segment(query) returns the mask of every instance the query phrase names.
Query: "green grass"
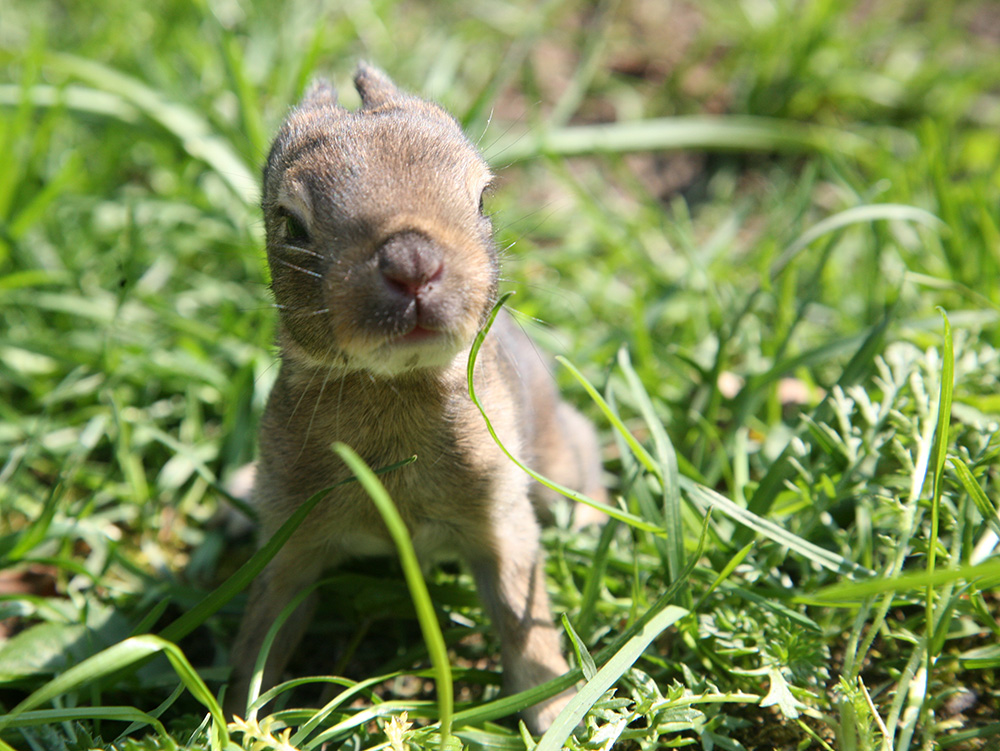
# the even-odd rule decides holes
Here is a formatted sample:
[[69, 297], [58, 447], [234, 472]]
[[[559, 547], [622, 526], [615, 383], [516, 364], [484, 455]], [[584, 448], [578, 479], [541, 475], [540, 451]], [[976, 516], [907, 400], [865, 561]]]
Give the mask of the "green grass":
[[[353, 61], [368, 59], [457, 114], [502, 178], [491, 202], [511, 305], [544, 348], [567, 359], [555, 373], [563, 392], [598, 423], [621, 518], [596, 531], [547, 530], [549, 584], [556, 612], [564, 613], [585, 690], [540, 747], [862, 749], [993, 748], [1000, 738], [997, 476], [1000, 452], [1000, 44], [993, 33], [1000, 16], [989, 2], [793, 2], [407, 3], [391, 0], [339, 4], [242, 2], [65, 3], [6, 0], [0, 17], [0, 748], [43, 750], [281, 748], [282, 732], [295, 749], [437, 747], [451, 715], [450, 747], [526, 748], [513, 714], [531, 698], [498, 696], [497, 648], [466, 573], [445, 566], [428, 575], [434, 610], [412, 600], [395, 564], [334, 571], [294, 681], [278, 689], [286, 704], [240, 729], [221, 726], [217, 702], [243, 600], [235, 593], [264, 558], [215, 523], [225, 480], [254, 455], [256, 422], [276, 372], [256, 181], [271, 133], [312, 76], [332, 76], [350, 104]], [[454, 679], [454, 713], [426, 682]], [[433, 615], [451, 664], [442, 666]]]

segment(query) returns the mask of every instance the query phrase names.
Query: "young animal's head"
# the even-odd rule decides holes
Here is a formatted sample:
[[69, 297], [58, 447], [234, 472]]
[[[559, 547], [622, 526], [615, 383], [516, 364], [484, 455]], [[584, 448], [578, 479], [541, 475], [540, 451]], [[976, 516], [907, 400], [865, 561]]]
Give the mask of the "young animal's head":
[[281, 316], [281, 338], [285, 356], [308, 364], [395, 375], [414, 369], [444, 367], [469, 346], [496, 298], [498, 267], [490, 220], [483, 212], [482, 195], [492, 177], [486, 164], [452, 117], [438, 106], [400, 91], [382, 72], [362, 64], [354, 78], [363, 106], [352, 112], [338, 105], [334, 90], [325, 83], [315, 84], [286, 120], [273, 144], [264, 173], [263, 204], [272, 287]]

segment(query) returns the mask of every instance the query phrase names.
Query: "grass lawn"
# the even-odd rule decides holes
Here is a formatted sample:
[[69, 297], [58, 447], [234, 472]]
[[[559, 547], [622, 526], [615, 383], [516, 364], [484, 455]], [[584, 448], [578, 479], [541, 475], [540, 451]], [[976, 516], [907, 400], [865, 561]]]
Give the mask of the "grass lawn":
[[[569, 717], [539, 741], [538, 749], [996, 749], [1000, 743], [1000, 516], [1000, 8], [989, 2], [714, 0], [352, 2], [2, 0], [0, 29], [0, 750], [432, 748], [532, 748], [514, 713], [528, 698], [499, 696], [498, 646], [462, 568], [443, 565], [427, 575], [433, 605], [412, 599], [395, 561], [355, 564], [333, 573], [292, 672], [307, 679], [245, 725], [225, 727], [218, 705], [255, 546], [221, 521], [225, 482], [255, 454], [256, 424], [276, 371], [257, 182], [272, 131], [312, 77], [330, 76], [353, 107], [352, 68], [362, 58], [454, 112], [497, 170], [501, 184], [489, 200], [512, 306], [543, 348], [567, 359], [555, 374], [564, 395], [596, 420], [602, 435], [608, 482], [628, 519], [579, 533], [560, 523], [545, 532], [550, 593], [576, 657], [581, 723]], [[417, 618], [444, 637], [445, 661], [420, 638]]]

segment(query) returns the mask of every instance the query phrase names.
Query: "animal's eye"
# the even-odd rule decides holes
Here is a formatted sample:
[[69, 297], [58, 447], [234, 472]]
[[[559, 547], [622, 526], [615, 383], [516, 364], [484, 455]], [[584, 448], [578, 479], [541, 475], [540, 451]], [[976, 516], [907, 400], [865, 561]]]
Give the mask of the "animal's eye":
[[289, 243], [298, 244], [308, 243], [309, 239], [308, 231], [305, 225], [297, 216], [286, 210], [282, 210], [281, 215], [285, 233], [285, 238]]

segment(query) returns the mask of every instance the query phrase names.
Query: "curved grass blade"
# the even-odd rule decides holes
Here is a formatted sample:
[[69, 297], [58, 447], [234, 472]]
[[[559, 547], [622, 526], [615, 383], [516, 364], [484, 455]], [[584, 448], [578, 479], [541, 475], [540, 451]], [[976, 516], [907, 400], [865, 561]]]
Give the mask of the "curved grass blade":
[[451, 729], [454, 701], [451, 670], [444, 639], [416, 555], [409, 532], [385, 488], [375, 474], [353, 449], [342, 443], [336, 443], [333, 448], [344, 461], [370, 497], [381, 515], [398, 552], [406, 581], [417, 613], [418, 619], [434, 670], [441, 727], [441, 747], [445, 748]]
[[23, 711], [10, 723], [9, 728], [40, 726], [66, 722], [75, 722], [86, 719], [106, 720], [124, 722], [134, 722], [131, 731], [138, 730], [147, 725], [153, 727], [161, 737], [167, 737], [166, 727], [153, 715], [132, 707], [118, 706], [84, 707], [78, 707]]
[[[486, 323], [476, 337], [470, 351], [467, 369], [467, 379], [470, 398], [478, 409], [494, 442], [512, 462], [534, 479], [546, 487], [572, 500], [583, 503], [633, 527], [656, 534], [664, 534], [663, 530], [639, 517], [609, 505], [600, 504], [581, 493], [561, 485], [549, 479], [529, 468], [514, 456], [499, 439], [485, 410], [475, 393], [474, 380], [474, 370], [479, 351], [500, 310], [506, 301], [514, 293], [506, 292], [495, 304]], [[590, 393], [606, 406], [603, 400], [588, 383]], [[656, 465], [640, 445], [651, 466]], [[564, 358], [557, 358], [561, 363], [567, 364]], [[576, 375], [584, 381], [583, 376], [576, 371]]]
[[[339, 707], [354, 700], [359, 694], [371, 694], [368, 689], [403, 675], [405, 671], [396, 672], [369, 678], [356, 682], [334, 676], [322, 677], [327, 682], [341, 685], [345, 688], [319, 710], [307, 721], [301, 725], [297, 731], [290, 739], [291, 746], [298, 747], [303, 745], [310, 734], [315, 730]], [[271, 691], [285, 690], [294, 686], [289, 684], [299, 685], [309, 682], [309, 679], [299, 679], [278, 685]], [[267, 693], [261, 697], [267, 697]]]
[[154, 635], [132, 637], [110, 647], [70, 668], [42, 686], [13, 708], [10, 713], [0, 716], [0, 730], [11, 725], [20, 715], [77, 687], [106, 677], [159, 653], [165, 654], [181, 681], [196, 699], [208, 709], [214, 721], [213, 748], [222, 749], [229, 740], [221, 708], [215, 698], [179, 648], [174, 644]]
[[742, 525], [748, 531], [755, 531], [777, 543], [804, 556], [818, 565], [838, 573], [851, 573], [866, 576], [873, 576], [874, 572], [842, 556], [811, 543], [797, 535], [737, 504], [715, 491], [685, 477], [681, 476], [680, 481], [681, 486], [691, 498], [709, 507], [716, 509], [726, 516]]
[[913, 206], [901, 204], [869, 204], [850, 208], [821, 220], [811, 227], [785, 249], [772, 266], [770, 273], [772, 280], [776, 279], [799, 253], [820, 237], [851, 225], [891, 220], [918, 223], [939, 231], [945, 230], [946, 225], [937, 216], [925, 210]]
[[258, 710], [281, 692], [275, 688], [268, 691], [266, 696], [260, 697], [260, 691], [267, 658], [274, 642], [281, 628], [287, 620], [310, 594], [326, 582], [321, 581], [314, 583], [297, 594], [282, 610], [269, 628], [257, 656], [246, 700], [247, 711], [245, 717], [248, 722], [255, 721]]

